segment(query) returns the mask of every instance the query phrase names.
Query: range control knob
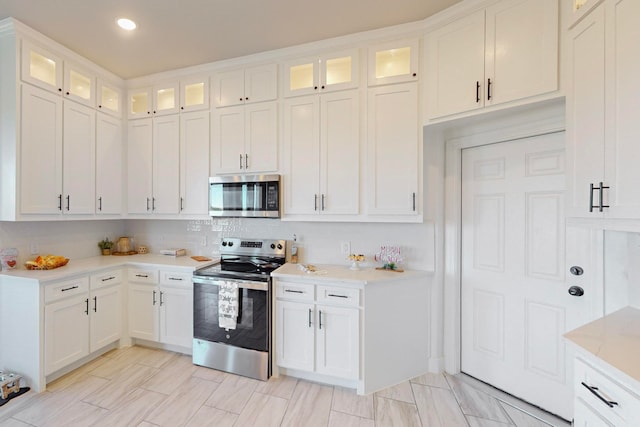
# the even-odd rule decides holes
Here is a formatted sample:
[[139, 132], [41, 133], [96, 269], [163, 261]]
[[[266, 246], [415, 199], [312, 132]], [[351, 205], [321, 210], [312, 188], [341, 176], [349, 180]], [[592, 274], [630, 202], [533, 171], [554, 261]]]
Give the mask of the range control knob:
[[279, 249], [280, 251], [283, 247], [282, 244], [277, 244], [278, 251]]
[[272, 243], [270, 246], [271, 249], [275, 249], [276, 245], [275, 247], [275, 244]]

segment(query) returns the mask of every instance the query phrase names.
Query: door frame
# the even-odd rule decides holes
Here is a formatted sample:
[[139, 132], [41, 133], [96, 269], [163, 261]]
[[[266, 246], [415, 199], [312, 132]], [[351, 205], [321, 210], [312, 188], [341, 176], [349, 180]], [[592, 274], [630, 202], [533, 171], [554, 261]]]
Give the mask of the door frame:
[[537, 136], [565, 131], [565, 117], [564, 102], [541, 106], [532, 110], [527, 109], [507, 115], [497, 115], [493, 117], [487, 117], [482, 122], [476, 121], [456, 128], [457, 135], [445, 136], [444, 219], [444, 255], [443, 259], [444, 315], [444, 330], [443, 343], [445, 371], [452, 374], [461, 372], [461, 260], [462, 246], [461, 242], [462, 218], [462, 149], [517, 140]]

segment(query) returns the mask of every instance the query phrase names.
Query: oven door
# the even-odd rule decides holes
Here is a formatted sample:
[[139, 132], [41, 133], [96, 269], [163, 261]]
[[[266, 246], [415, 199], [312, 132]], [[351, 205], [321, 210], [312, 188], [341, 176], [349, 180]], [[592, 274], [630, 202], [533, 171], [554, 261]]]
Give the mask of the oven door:
[[[224, 343], [232, 346], [261, 351], [269, 351], [270, 327], [269, 323], [270, 313], [270, 285], [267, 281], [261, 282], [194, 276], [193, 280], [194, 284], [194, 338], [212, 342]], [[219, 326], [218, 313], [218, 291], [221, 284], [226, 281], [237, 282], [239, 295], [238, 302], [238, 315], [236, 329], [224, 329]]]

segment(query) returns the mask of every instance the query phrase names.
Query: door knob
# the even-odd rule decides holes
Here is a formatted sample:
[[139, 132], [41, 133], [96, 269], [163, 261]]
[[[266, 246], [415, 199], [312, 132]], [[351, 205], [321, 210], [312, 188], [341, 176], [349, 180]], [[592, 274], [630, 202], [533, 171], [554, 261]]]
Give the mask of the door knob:
[[573, 296], [579, 297], [583, 295], [584, 295], [584, 289], [579, 286], [572, 286], [568, 289], [568, 293]]

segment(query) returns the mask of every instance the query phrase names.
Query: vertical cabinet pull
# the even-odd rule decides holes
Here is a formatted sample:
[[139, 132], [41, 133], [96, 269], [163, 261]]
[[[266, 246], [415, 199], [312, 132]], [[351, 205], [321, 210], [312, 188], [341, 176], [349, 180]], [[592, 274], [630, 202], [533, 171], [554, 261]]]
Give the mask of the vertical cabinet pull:
[[183, 211], [184, 209], [184, 198], [181, 197], [180, 200], [180, 211]]
[[87, 297], [85, 300], [86, 305], [85, 314], [89, 315], [89, 300]]
[[245, 153], [245, 169], [248, 169], [248, 154]]
[[312, 324], [312, 310], [310, 307], [308, 310], [308, 327], [311, 328]]
[[66, 210], [69, 211], [70, 209], [70, 195], [67, 195], [66, 198]]
[[160, 291], [160, 306], [164, 305], [163, 304], [163, 296], [164, 292]]
[[153, 294], [153, 304], [155, 307], [156, 303], [156, 292], [154, 289]]
[[243, 167], [243, 157], [241, 153], [239, 156], [239, 168], [242, 169]]
[[153, 197], [152, 200], [152, 211], [155, 211], [156, 210], [155, 201], [155, 197]]
[[59, 194], [58, 199], [58, 208], [61, 212], [62, 210], [62, 194]]
[[[598, 209], [599, 212], [603, 212], [604, 208], [608, 208], [611, 206], [603, 204], [604, 190], [611, 188], [608, 186], [604, 186], [603, 182], [599, 182], [599, 184], [596, 188], [593, 183], [590, 184], [589, 205], [589, 212], [593, 212], [594, 209]], [[594, 191], [598, 191], [599, 200], [598, 205], [594, 205]]]
[[479, 103], [480, 101], [480, 82], [478, 81], [476, 81], [476, 103]]
[[96, 312], [97, 312], [97, 296], [95, 296], [93, 297], [94, 303], [94, 307], [93, 311]]
[[321, 199], [321, 210], [324, 211], [325, 209], [325, 196], [326, 195], [322, 194]]
[[98, 198], [99, 204], [98, 210], [101, 211], [102, 211], [102, 197], [100, 197]]
[[146, 209], [148, 212], [150, 208], [149, 207], [149, 200], [150, 202], [149, 198], [146, 198]]
[[492, 95], [491, 90], [492, 83], [490, 78], [488, 78], [487, 85], [487, 99], [490, 100], [492, 99]]
[[316, 194], [314, 194], [314, 211], [317, 211], [318, 209], [317, 203], [318, 195]]
[[603, 202], [603, 196], [604, 198], [603, 190], [605, 189], [609, 189], [609, 186], [604, 186], [602, 181], [599, 184], [599, 201], [600, 205], [599, 207], [599, 211], [602, 212], [604, 208], [608, 208], [611, 206], [607, 205], [604, 205]]
[[416, 194], [414, 191], [412, 194], [412, 209], [415, 213], [416, 209]]
[[323, 311], [319, 310], [319, 329], [322, 329], [322, 312]]

